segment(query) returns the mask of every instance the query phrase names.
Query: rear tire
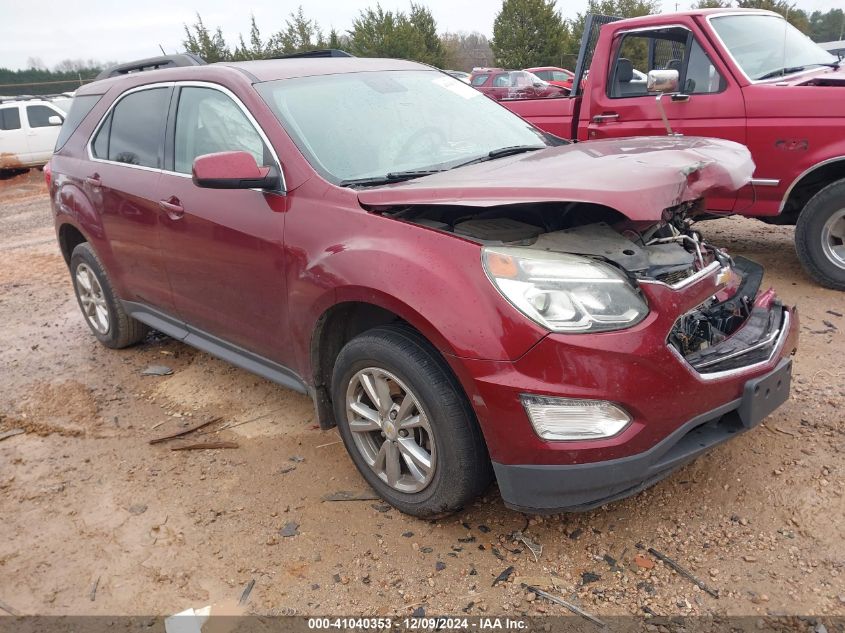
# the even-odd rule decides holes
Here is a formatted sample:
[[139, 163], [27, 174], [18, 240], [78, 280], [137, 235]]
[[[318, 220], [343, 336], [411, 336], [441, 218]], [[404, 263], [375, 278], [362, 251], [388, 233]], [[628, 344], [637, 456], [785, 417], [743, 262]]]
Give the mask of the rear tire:
[[820, 284], [826, 287], [838, 290], [845, 290], [845, 180], [839, 180], [823, 188], [811, 198], [799, 215], [795, 232], [795, 242], [798, 258], [809, 275]]
[[484, 441], [472, 410], [461, 387], [436, 349], [414, 330], [399, 324], [373, 328], [353, 339], [341, 350], [334, 367], [332, 389], [334, 410], [340, 433], [348, 452], [362, 476], [382, 498], [404, 513], [423, 518], [435, 518], [461, 509], [488, 486], [492, 478], [492, 469]]
[[114, 293], [112, 286], [104, 267], [95, 252], [86, 241], [74, 247], [70, 261], [70, 270], [75, 294], [84, 318], [95, 337], [106, 347], [118, 349], [135, 344], [143, 340], [149, 330], [147, 326], [129, 316]]

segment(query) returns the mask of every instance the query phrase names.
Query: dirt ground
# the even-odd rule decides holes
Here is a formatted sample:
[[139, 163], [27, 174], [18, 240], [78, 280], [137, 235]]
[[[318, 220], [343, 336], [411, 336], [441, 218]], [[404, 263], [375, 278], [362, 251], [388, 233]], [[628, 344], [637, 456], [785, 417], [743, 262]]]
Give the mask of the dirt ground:
[[[506, 510], [495, 487], [461, 514], [431, 523], [404, 516], [377, 500], [326, 502], [322, 497], [341, 491], [368, 493], [334, 431], [318, 431], [309, 400], [167, 338], [153, 335], [142, 345], [118, 352], [104, 348], [90, 335], [73, 297], [69, 276], [54, 239], [48, 201], [39, 171], [0, 182], [0, 433], [18, 427], [26, 432], [0, 441], [0, 600], [23, 614], [170, 614], [192, 607], [235, 604], [248, 582], [256, 581], [244, 610], [264, 614], [406, 615], [411, 614], [564, 614], [560, 607], [525, 592], [521, 581], [543, 586], [599, 616], [634, 614], [845, 615], [845, 467], [843, 437], [845, 402], [845, 295], [817, 287], [801, 272], [792, 244], [792, 229], [739, 218], [702, 223], [707, 239], [765, 264], [767, 279], [787, 302], [799, 305], [802, 323], [792, 399], [756, 429], [715, 450], [644, 493], [588, 513], [536, 518]], [[238, 449], [174, 452], [171, 443], [148, 445], [148, 440], [218, 416], [220, 420], [195, 439], [236, 441]], [[714, 598], [637, 546], [638, 542], [668, 555], [720, 594]], [[511, 537], [518, 530], [543, 547], [536, 558], [526, 544]], [[149, 365], [168, 365], [172, 376], [143, 376]], [[509, 565], [515, 569], [509, 581], [491, 585]]]

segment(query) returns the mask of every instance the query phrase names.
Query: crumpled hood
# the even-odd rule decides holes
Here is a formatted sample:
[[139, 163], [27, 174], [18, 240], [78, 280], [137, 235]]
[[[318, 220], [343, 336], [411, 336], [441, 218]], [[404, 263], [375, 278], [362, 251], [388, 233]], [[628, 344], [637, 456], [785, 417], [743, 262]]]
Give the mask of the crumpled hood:
[[376, 207], [417, 204], [465, 205], [482, 207], [531, 202], [569, 201], [602, 204], [618, 211], [635, 221], [658, 221], [664, 209], [701, 197], [708, 192], [737, 190], [750, 180], [754, 167], [750, 153], [744, 146], [730, 141], [695, 137], [638, 137], [575, 143], [493, 160], [391, 185], [362, 189], [358, 193], [359, 202], [365, 206]]

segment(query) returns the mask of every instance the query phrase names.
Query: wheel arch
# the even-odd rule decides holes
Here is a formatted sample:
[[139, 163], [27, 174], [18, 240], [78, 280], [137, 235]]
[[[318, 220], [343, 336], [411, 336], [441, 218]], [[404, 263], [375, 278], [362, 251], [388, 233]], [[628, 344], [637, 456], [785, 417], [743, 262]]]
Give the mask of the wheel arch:
[[76, 246], [82, 243], [91, 242], [87, 235], [78, 227], [74, 224], [70, 222], [64, 222], [58, 227], [57, 236], [62, 256], [69, 267], [72, 253]]
[[813, 165], [800, 174], [788, 187], [781, 202], [779, 214], [797, 217], [808, 201], [819, 191], [826, 186], [841, 179], [845, 179], [845, 154], [824, 160]]
[[320, 427], [324, 429], [335, 426], [330, 387], [335, 360], [343, 346], [354, 337], [372, 328], [393, 323], [400, 323], [416, 332], [440, 354], [466, 393], [466, 383], [455, 370], [454, 363], [449, 362], [449, 355], [454, 356], [454, 351], [446, 340], [424, 317], [408, 306], [388, 297], [381, 300], [378, 292], [370, 290], [365, 298], [352, 290], [325, 310], [317, 319], [312, 330], [309, 351], [309, 385]]

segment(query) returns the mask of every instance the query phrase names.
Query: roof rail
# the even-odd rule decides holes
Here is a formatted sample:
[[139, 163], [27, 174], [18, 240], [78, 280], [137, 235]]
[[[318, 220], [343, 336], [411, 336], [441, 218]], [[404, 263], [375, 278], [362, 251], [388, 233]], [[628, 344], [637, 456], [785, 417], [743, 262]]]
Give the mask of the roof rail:
[[94, 80], [99, 80], [131, 73], [153, 70], [170, 67], [180, 67], [202, 65], [206, 63], [202, 58], [195, 54], [191, 53], [184, 53], [180, 54], [159, 56], [117, 65], [105, 69], [96, 76]]
[[353, 57], [355, 56], [341, 49], [321, 49], [317, 50], [314, 50], [274, 56], [273, 59], [304, 58], [326, 58], [331, 57], [335, 58], [340, 57]]

